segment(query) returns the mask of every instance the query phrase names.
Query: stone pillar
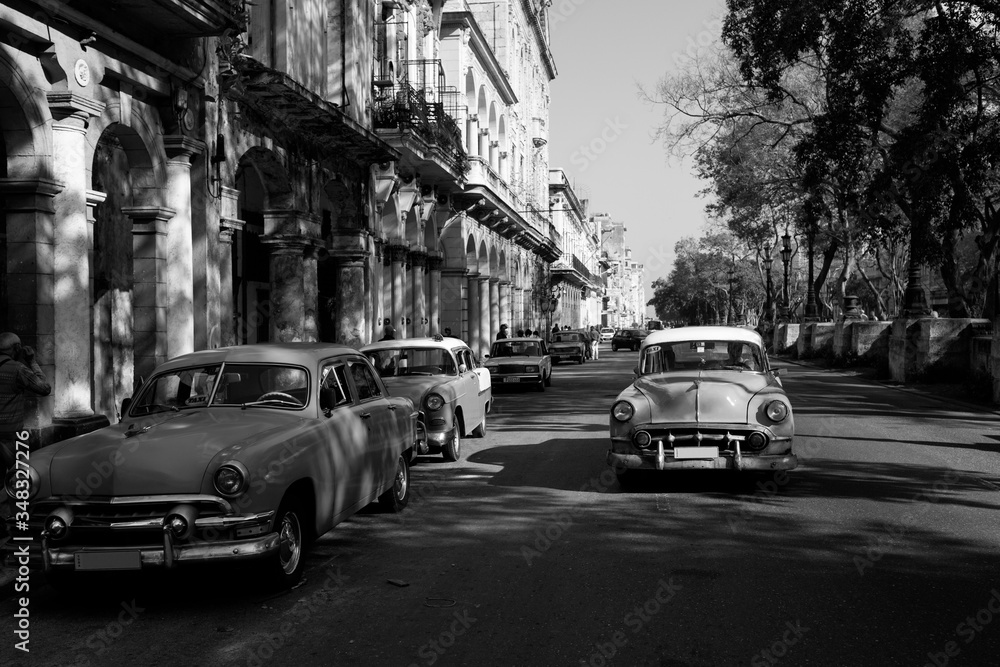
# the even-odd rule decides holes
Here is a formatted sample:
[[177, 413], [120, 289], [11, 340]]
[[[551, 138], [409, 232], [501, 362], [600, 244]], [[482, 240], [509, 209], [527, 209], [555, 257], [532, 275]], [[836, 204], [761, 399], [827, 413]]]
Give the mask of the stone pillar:
[[500, 322], [508, 324], [508, 335], [513, 336], [517, 328], [516, 322], [514, 321], [510, 305], [510, 283], [507, 281], [500, 281], [499, 286], [498, 297], [500, 317]]
[[337, 296], [335, 309], [336, 343], [358, 348], [365, 343], [360, 334], [365, 328], [364, 318], [365, 284], [364, 277], [365, 261], [363, 257], [354, 258], [337, 258]]
[[428, 335], [428, 327], [429, 321], [427, 309], [424, 277], [428, 258], [424, 252], [415, 252], [410, 255], [412, 270], [412, 332], [414, 337], [424, 337]]
[[478, 115], [474, 114], [469, 114], [467, 121], [467, 129], [466, 140], [467, 144], [466, 149], [469, 155], [474, 156], [478, 154], [479, 129], [478, 122]]
[[245, 222], [234, 218], [220, 218], [218, 267], [220, 300], [219, 305], [219, 323], [218, 346], [231, 346], [236, 344], [234, 298], [232, 265], [233, 257], [233, 247], [235, 240], [235, 232], [244, 230]]
[[166, 239], [168, 221], [175, 215], [172, 209], [152, 206], [123, 208], [122, 212], [129, 216], [133, 224], [133, 306], [134, 360], [136, 379], [149, 377], [155, 367], [167, 360], [167, 316], [165, 288]]
[[373, 283], [373, 312], [371, 332], [371, 340], [376, 341], [381, 338], [386, 309], [385, 305], [387, 300], [385, 294], [386, 288], [385, 269], [388, 265], [388, 258], [384, 239], [375, 236], [374, 240]]
[[163, 136], [167, 160], [166, 205], [176, 211], [167, 228], [166, 246], [165, 283], [168, 313], [167, 326], [167, 357], [171, 358], [194, 350], [193, 236], [192, 231], [191, 184], [191, 156], [204, 150], [204, 144], [184, 136]]
[[470, 273], [468, 281], [467, 334], [465, 340], [467, 341], [471, 349], [475, 352], [480, 336], [480, 326], [481, 322], [479, 300], [479, 274], [474, 274]]
[[[6, 231], [7, 259], [7, 303], [0, 304], [4, 308], [9, 329], [18, 334], [24, 344], [33, 346], [36, 350], [38, 363], [51, 384], [54, 377], [55, 341], [53, 293], [54, 283], [52, 271], [53, 261], [54, 198], [63, 185], [48, 179], [28, 180], [4, 178], [0, 180], [0, 195], [3, 199], [7, 225]], [[26, 426], [31, 432], [32, 448], [52, 442], [52, 420], [54, 396], [41, 398], [26, 397]]]
[[479, 332], [479, 337], [477, 340], [477, 346], [472, 348], [478, 357], [480, 357], [489, 350], [492, 341], [491, 322], [490, 285], [491, 278], [484, 276], [480, 276], [478, 280], [479, 306], [479, 315], [480, 319]]
[[265, 235], [260, 239], [270, 250], [270, 340], [274, 342], [291, 342], [316, 340], [317, 283], [316, 249], [320, 243], [320, 224], [316, 216], [295, 210], [267, 210], [263, 212]]
[[443, 263], [443, 259], [438, 252], [428, 256], [429, 284], [429, 305], [430, 335], [442, 334], [441, 315], [441, 290], [442, 274], [441, 267]]
[[490, 334], [488, 344], [491, 345], [496, 338], [499, 331], [499, 326], [501, 322], [501, 316], [499, 290], [499, 278], [491, 278], [489, 284], [490, 316]]
[[87, 183], [90, 170], [86, 160], [86, 132], [90, 116], [100, 115], [105, 104], [71, 92], [59, 91], [46, 93], [52, 117], [52, 146], [54, 177], [63, 186], [54, 198], [53, 258], [54, 350], [55, 373], [53, 378], [54, 418], [69, 421], [93, 418], [92, 372], [90, 276], [87, 211]]
[[396, 331], [396, 338], [406, 338], [405, 331], [406, 327], [404, 302], [405, 286], [405, 261], [408, 250], [405, 245], [389, 245], [388, 249], [391, 265], [391, 322]]

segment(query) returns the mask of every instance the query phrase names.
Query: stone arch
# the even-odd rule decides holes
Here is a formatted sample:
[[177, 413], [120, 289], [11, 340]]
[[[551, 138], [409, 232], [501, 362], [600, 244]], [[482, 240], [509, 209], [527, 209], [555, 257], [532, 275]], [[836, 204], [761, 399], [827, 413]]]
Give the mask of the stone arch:
[[479, 273], [479, 259], [476, 241], [473, 235], [469, 234], [465, 247], [466, 268], [473, 273]]
[[490, 276], [497, 279], [500, 275], [500, 263], [498, 251], [495, 245], [491, 245], [488, 250], [489, 272]]
[[438, 245], [445, 258], [444, 266], [448, 268], [469, 268], [466, 259], [466, 241], [463, 235], [463, 226], [461, 222], [462, 216], [456, 215], [447, 220], [440, 231]]
[[490, 275], [490, 254], [487, 246], [485, 240], [480, 241], [477, 259], [477, 268], [480, 275], [485, 276]]
[[507, 256], [505, 249], [501, 248], [499, 252], [499, 262], [498, 266], [499, 270], [498, 274], [496, 274], [498, 278], [505, 281], [509, 280]]
[[[499, 170], [499, 146], [498, 139], [499, 135], [498, 118], [496, 103], [491, 101], [489, 107], [489, 143], [487, 148], [488, 158], [491, 167], [495, 170]], [[497, 142], [496, 147], [493, 143]]]
[[497, 170], [501, 177], [506, 178], [508, 169], [509, 159], [509, 155], [505, 159], [504, 154], [508, 151], [507, 125], [505, 116], [501, 113], [498, 120], [498, 142], [499, 146], [498, 161], [498, 165]]
[[424, 247], [429, 251], [434, 251], [439, 249], [437, 222], [437, 215], [431, 214], [425, 218], [422, 236]]
[[260, 146], [250, 147], [239, 159], [234, 178], [236, 182], [232, 185], [239, 189], [239, 179], [240, 173], [251, 168], [256, 175], [263, 189], [263, 204], [265, 210], [292, 208], [294, 201], [294, 194], [287, 171], [278, 155], [271, 150]]
[[470, 113], [474, 113], [477, 105], [477, 99], [476, 95], [477, 91], [477, 83], [474, 70], [470, 67], [467, 71], [466, 76], [466, 104]]
[[421, 244], [422, 239], [421, 230], [421, 222], [416, 207], [412, 207], [405, 213], [404, 226], [404, 239], [410, 246], [412, 250]]
[[360, 208], [355, 198], [357, 190], [352, 188], [340, 178], [330, 178], [324, 185], [323, 189], [324, 203], [329, 206], [329, 224], [331, 229], [350, 228], [357, 228], [361, 226], [360, 215]]
[[391, 242], [400, 241], [403, 237], [403, 227], [398, 208], [398, 197], [394, 194], [388, 198], [383, 208], [381, 216], [382, 224], [382, 232], [387, 239]]
[[[480, 85], [477, 101], [477, 113], [479, 120], [480, 127], [486, 126], [487, 131], [489, 126], [485, 124], [488, 122], [488, 101], [486, 89], [484, 85]], [[489, 137], [487, 136], [485, 140], [480, 136], [475, 138], [474, 144], [476, 148], [475, 154], [483, 158], [485, 156], [484, 145], [488, 145]]]
[[104, 141], [106, 147], [109, 140], [115, 141], [128, 160], [130, 184], [133, 193], [131, 205], [140, 206], [164, 206], [164, 185], [166, 181], [166, 155], [162, 141], [162, 129], [156, 111], [145, 105], [135, 104], [129, 117], [122, 119], [120, 103], [110, 101], [100, 117], [94, 119], [88, 124], [86, 161], [89, 181], [95, 189], [100, 190], [94, 183], [93, 169], [99, 142]]

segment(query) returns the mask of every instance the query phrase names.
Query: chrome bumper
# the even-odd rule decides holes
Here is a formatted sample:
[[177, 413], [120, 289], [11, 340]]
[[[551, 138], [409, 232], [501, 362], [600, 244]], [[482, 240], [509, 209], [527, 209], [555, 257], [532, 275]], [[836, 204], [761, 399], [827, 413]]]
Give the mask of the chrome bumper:
[[446, 431], [432, 432], [428, 430], [426, 440], [430, 447], [444, 447], [452, 443], [456, 435], [457, 425], [455, 427]]
[[797, 456], [791, 453], [774, 455], [742, 454], [738, 445], [735, 452], [721, 452], [718, 457], [707, 459], [675, 459], [665, 453], [661, 442], [656, 450], [643, 455], [617, 453], [609, 449], [607, 456], [607, 464], [616, 469], [664, 470], [683, 469], [732, 469], [740, 471], [768, 471], [791, 470], [798, 466]]

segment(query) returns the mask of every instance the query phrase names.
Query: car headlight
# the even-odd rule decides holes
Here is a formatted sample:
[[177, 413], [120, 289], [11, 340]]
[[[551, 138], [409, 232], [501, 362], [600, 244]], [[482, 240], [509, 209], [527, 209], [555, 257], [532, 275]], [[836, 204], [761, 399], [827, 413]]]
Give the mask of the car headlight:
[[58, 540], [63, 538], [68, 534], [69, 528], [73, 520], [73, 513], [68, 507], [60, 507], [52, 512], [44, 521], [44, 529], [48, 536], [53, 539]]
[[640, 448], [646, 448], [651, 444], [652, 440], [651, 436], [648, 432], [644, 431], [639, 431], [634, 434], [633, 438], [633, 442]]
[[635, 412], [634, 406], [627, 401], [622, 400], [615, 403], [612, 407], [612, 416], [617, 420], [623, 422], [629, 421], [633, 416]]
[[247, 487], [249, 479], [249, 473], [242, 464], [232, 461], [224, 464], [217, 470], [214, 476], [214, 484], [217, 491], [224, 497], [234, 497], [239, 495], [244, 492]]
[[38, 492], [40, 480], [37, 472], [31, 466], [27, 466], [27, 470], [15, 466], [15, 467], [9, 470], [4, 480], [4, 488], [8, 496], [17, 501], [23, 501], [32, 499]]
[[537, 373], [539, 370], [538, 366], [528, 366], [526, 367], [525, 368], [525, 372], [528, 373]]
[[775, 422], [781, 422], [788, 416], [788, 408], [782, 401], [774, 400], [767, 404], [765, 411], [769, 419]]
[[444, 404], [444, 400], [443, 397], [435, 393], [431, 393], [433, 394], [428, 395], [425, 401], [426, 406], [428, 410], [432, 411], [436, 411], [442, 408]]
[[172, 533], [173, 537], [180, 539], [189, 539], [193, 533], [195, 528], [198, 515], [198, 511], [194, 506], [186, 504], [174, 506], [165, 517], [164, 522], [165, 527]]

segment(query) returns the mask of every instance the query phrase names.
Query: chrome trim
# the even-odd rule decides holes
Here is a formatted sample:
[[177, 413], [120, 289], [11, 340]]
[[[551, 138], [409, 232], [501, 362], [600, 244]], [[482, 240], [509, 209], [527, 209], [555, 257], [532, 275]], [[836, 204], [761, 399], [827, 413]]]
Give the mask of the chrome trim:
[[[184, 562], [196, 562], [227, 559], [236, 560], [255, 558], [270, 554], [277, 550], [279, 533], [274, 532], [251, 540], [217, 542], [210, 545], [201, 544], [191, 545], [172, 545], [171, 565]], [[75, 563], [75, 553], [83, 551], [121, 551], [122, 547], [104, 549], [84, 548], [71, 550], [49, 549], [43, 542], [42, 553], [43, 561], [48, 561], [48, 568], [73, 568]], [[146, 549], [138, 549], [142, 566], [166, 566], [168, 559], [163, 549]]]
[[218, 505], [224, 514], [233, 514], [232, 505], [226, 500], [215, 495], [199, 494], [177, 494], [171, 495], [133, 496], [81, 499], [73, 497], [52, 496], [36, 501], [38, 503], [58, 502], [64, 505], [76, 506], [97, 505], [126, 505], [156, 503], [212, 503]]
[[[226, 528], [246, 524], [257, 524], [271, 521], [276, 511], [268, 511], [250, 515], [233, 515], [199, 518], [194, 521], [195, 528], [222, 527]], [[125, 530], [132, 529], [145, 529], [161, 527], [169, 511], [161, 517], [129, 522], [117, 522], [106, 525], [108, 528]]]

